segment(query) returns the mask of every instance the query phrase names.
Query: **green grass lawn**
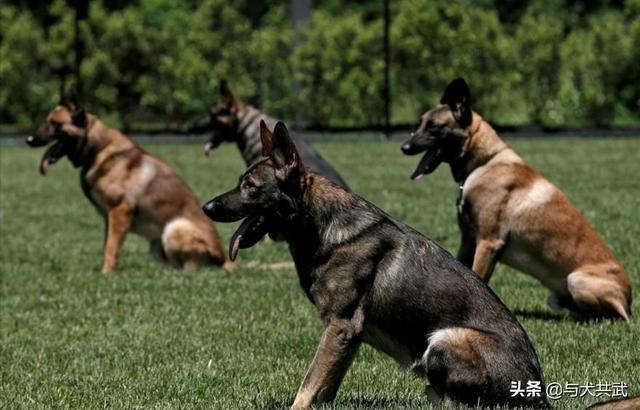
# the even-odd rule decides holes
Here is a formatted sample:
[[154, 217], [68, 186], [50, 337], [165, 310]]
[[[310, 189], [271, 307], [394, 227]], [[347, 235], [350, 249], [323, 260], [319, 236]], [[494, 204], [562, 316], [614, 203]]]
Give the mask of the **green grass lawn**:
[[[303, 294], [294, 271], [267, 271], [252, 267], [259, 263], [289, 260], [285, 244], [260, 244], [239, 253], [239, 269], [231, 273], [212, 269], [184, 272], [167, 268], [150, 259], [144, 239], [129, 235], [121, 254], [119, 270], [109, 274], [100, 274], [103, 222], [82, 194], [77, 173], [66, 159], [50, 168], [48, 176], [40, 177], [37, 170], [43, 150], [0, 146], [0, 408], [284, 408], [290, 404], [315, 351], [321, 330], [319, 316]], [[525, 159], [558, 185], [590, 220], [632, 276], [634, 288], [640, 289], [640, 139], [534, 139], [511, 140], [511, 144]], [[630, 394], [640, 394], [640, 309], [635, 302], [632, 323], [608, 322], [581, 324], [554, 314], [546, 306], [547, 291], [531, 278], [500, 265], [490, 285], [518, 317], [534, 341], [548, 382], [570, 383], [627, 382]], [[317, 142], [318, 149], [338, 168], [354, 190], [384, 210], [455, 252], [459, 238], [454, 205], [458, 190], [446, 166], [417, 183], [408, 178], [419, 158], [402, 156], [398, 143], [367, 142]], [[335, 402], [334, 408], [431, 408], [423, 394], [425, 383], [399, 368], [391, 359], [364, 345], [346, 377]], [[206, 158], [199, 145], [152, 145], [145, 147], [173, 165], [204, 201], [234, 186], [244, 167], [236, 148], [227, 144]], [[567, 398], [554, 402], [556, 408], [580, 408], [597, 400], [588, 395], [580, 399]], [[217, 224], [226, 246], [236, 224]]]

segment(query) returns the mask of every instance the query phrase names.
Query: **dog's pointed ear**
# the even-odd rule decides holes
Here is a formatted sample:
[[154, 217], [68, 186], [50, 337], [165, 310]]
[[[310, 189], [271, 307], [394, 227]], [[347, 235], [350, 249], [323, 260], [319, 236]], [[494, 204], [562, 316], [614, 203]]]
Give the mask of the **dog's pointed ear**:
[[68, 101], [68, 97], [64, 87], [64, 85], [65, 84], [61, 83], [59, 89], [59, 100], [58, 105], [62, 106], [66, 106]]
[[273, 134], [268, 128], [264, 120], [260, 120], [260, 133], [263, 151], [263, 157], [270, 157], [273, 150]]
[[227, 98], [233, 98], [233, 95], [226, 79], [221, 79], [219, 83], [219, 87], [220, 93], [221, 96]]
[[68, 94], [69, 103], [67, 106], [71, 111], [72, 123], [77, 127], [81, 128], [85, 128], [87, 123], [86, 111], [80, 95], [80, 91], [77, 85], [74, 85], [71, 89], [69, 95]]
[[220, 94], [222, 98], [227, 104], [229, 108], [236, 107], [237, 105], [237, 101], [231, 90], [229, 85], [226, 79], [222, 79], [220, 82], [219, 86], [220, 90]]
[[224, 102], [230, 110], [234, 110], [238, 108], [238, 101], [232, 92], [227, 80], [222, 79], [219, 86], [220, 90], [221, 97]]
[[76, 109], [75, 109], [72, 114], [72, 124], [79, 128], [86, 128], [87, 122], [87, 118], [86, 111], [84, 107], [80, 107]]
[[449, 106], [456, 120], [461, 127], [466, 128], [472, 123], [472, 114], [470, 100], [470, 89], [466, 82], [463, 78], [459, 77], [451, 82], [447, 87], [440, 102]]
[[60, 94], [59, 101], [58, 105], [65, 107], [72, 111], [75, 109], [75, 105], [72, 97], [70, 93], [65, 90], [63, 86], [61, 86], [60, 89]]
[[80, 91], [77, 85], [73, 85], [69, 93], [69, 100], [72, 105], [74, 108], [78, 108], [82, 106], [82, 100]]
[[269, 156], [275, 164], [277, 168], [281, 168], [286, 170], [287, 175], [291, 175], [291, 171], [298, 171], [298, 175], [304, 174], [305, 170], [296, 147], [289, 134], [288, 130], [283, 122], [278, 122], [275, 127], [273, 133], [271, 154]]

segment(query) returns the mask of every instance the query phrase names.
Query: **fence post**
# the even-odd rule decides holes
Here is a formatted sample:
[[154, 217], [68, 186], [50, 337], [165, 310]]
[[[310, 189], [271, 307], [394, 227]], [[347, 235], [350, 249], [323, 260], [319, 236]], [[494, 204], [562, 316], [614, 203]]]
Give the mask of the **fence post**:
[[390, 78], [390, 41], [389, 37], [390, 19], [390, 9], [389, 0], [384, 0], [384, 87], [383, 91], [384, 105], [384, 115], [385, 119], [384, 128], [384, 132], [388, 140], [390, 138], [391, 128], [390, 120], [391, 114]]
[[84, 95], [83, 93], [84, 89], [80, 71], [82, 60], [83, 62], [85, 51], [85, 43], [80, 30], [80, 22], [86, 20], [88, 16], [88, 0], [71, 0], [70, 2], [75, 11], [74, 24], [74, 60], [73, 75], [75, 83], [76, 91], [81, 100], [84, 100]]
[[[302, 42], [300, 30], [300, 25], [309, 21], [312, 5], [312, 0], [290, 0], [290, 6], [291, 18], [294, 28], [294, 43], [293, 47], [295, 51]], [[295, 113], [295, 124], [299, 127], [306, 125], [306, 119], [298, 107]], [[295, 96], [299, 95], [300, 91], [300, 85], [295, 76], [294, 77], [292, 82], [293, 92]]]

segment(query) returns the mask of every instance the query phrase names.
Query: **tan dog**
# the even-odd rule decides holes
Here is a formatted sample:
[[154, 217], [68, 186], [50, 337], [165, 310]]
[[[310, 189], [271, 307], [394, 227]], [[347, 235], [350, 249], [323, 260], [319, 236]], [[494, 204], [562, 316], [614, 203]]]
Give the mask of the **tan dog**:
[[454, 178], [462, 189], [458, 204], [458, 219], [463, 238], [457, 255], [460, 260], [488, 281], [498, 260], [533, 276], [552, 291], [549, 303], [552, 307], [563, 307], [587, 317], [614, 317], [628, 320], [631, 313], [631, 283], [626, 272], [591, 226], [563, 193], [526, 163], [500, 139], [492, 127], [470, 108], [470, 89], [461, 77], [449, 84], [439, 105], [424, 114], [419, 127], [402, 147], [403, 153], [410, 155], [427, 151], [411, 177], [418, 179], [434, 170], [443, 161], [449, 163]]
[[129, 231], [140, 234], [149, 240], [151, 253], [156, 257], [174, 267], [191, 268], [209, 264], [222, 265], [226, 263], [226, 258], [221, 246], [219, 237], [214, 227], [201, 210], [198, 200], [188, 186], [168, 165], [143, 150], [128, 137], [115, 129], [109, 128], [95, 116], [64, 97], [60, 104], [47, 116], [47, 122], [34, 135], [27, 138], [27, 143], [33, 147], [42, 146], [54, 142], [46, 151], [41, 161], [40, 170], [43, 175], [50, 165], [66, 155], [75, 167], [81, 168], [81, 185], [85, 194], [106, 221], [106, 236], [104, 246], [102, 272], [108, 272], [116, 267], [118, 254]]

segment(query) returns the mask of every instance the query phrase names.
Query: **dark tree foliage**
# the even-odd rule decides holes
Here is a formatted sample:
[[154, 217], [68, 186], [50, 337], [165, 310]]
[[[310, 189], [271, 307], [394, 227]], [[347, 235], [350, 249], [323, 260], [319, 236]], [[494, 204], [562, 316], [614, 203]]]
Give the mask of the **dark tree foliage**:
[[[382, 124], [384, 116], [383, 91], [384, 78], [382, 0], [315, 0], [309, 21], [293, 28], [288, 1], [168, 0], [91, 0], [87, 15], [78, 26], [82, 41], [83, 58], [79, 70], [89, 107], [115, 125], [128, 126], [140, 125], [179, 126], [204, 111], [217, 97], [218, 80], [227, 78], [239, 96], [290, 122], [300, 120], [307, 124], [345, 126]], [[478, 110], [490, 120], [505, 124], [537, 124], [554, 126], [605, 125], [640, 125], [640, 0], [457, 0], [399, 0], [391, 2], [391, 77], [392, 123], [414, 122], [420, 113], [436, 102], [447, 81], [463, 75], [471, 85]], [[37, 124], [56, 101], [60, 85], [71, 86], [74, 77], [74, 0], [6, 0], [0, 4], [0, 122], [25, 127]]]

